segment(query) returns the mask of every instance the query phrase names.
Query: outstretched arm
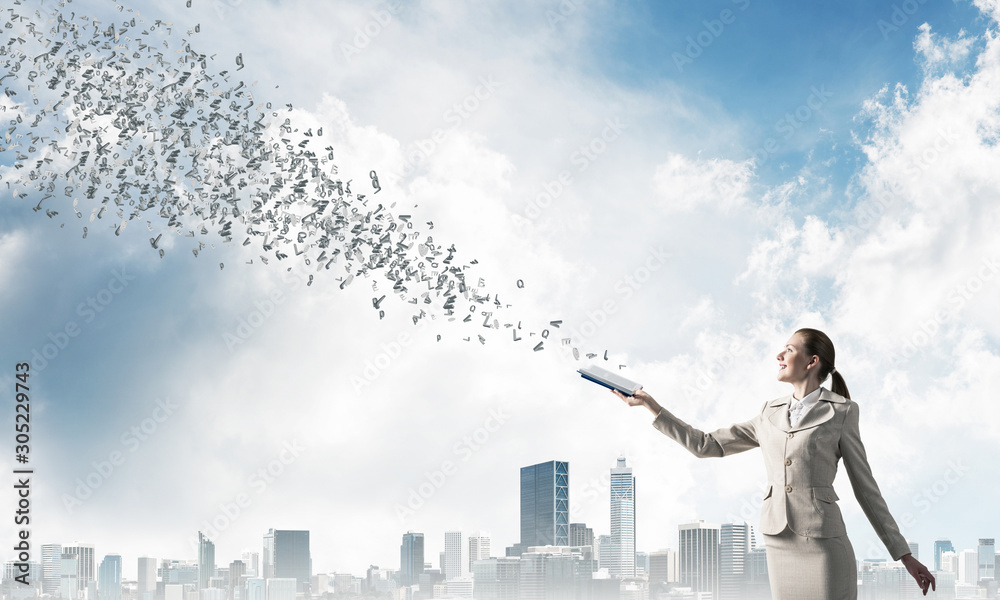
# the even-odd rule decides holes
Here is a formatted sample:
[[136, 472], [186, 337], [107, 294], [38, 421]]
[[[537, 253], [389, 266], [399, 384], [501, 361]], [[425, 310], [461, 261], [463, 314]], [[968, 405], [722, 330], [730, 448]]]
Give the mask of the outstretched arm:
[[630, 406], [644, 406], [656, 416], [653, 424], [657, 429], [683, 446], [696, 456], [701, 458], [710, 457], [719, 457], [740, 452], [759, 446], [756, 435], [756, 423], [752, 420], [708, 433], [697, 429], [679, 419], [658, 404], [648, 393], [640, 389], [632, 396], [627, 396], [616, 390], [611, 391]]
[[899, 560], [910, 551], [905, 539], [901, 534], [895, 521], [891, 515], [873, 476], [859, 432], [859, 411], [857, 403], [851, 402], [844, 422], [839, 445], [846, 469], [856, 497], [871, 524], [894, 560]]

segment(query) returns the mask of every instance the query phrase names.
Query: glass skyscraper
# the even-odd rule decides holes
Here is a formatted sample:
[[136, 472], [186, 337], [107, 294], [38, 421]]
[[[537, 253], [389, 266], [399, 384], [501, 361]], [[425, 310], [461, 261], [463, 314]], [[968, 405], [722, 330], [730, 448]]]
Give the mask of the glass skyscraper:
[[986, 579], [995, 579], [995, 566], [996, 562], [995, 551], [995, 538], [981, 538], [978, 541], [977, 551], [978, 563], [977, 575], [979, 580]]
[[273, 530], [274, 550], [274, 578], [295, 578], [298, 592], [308, 592], [311, 585], [311, 561], [309, 537], [309, 530]]
[[569, 464], [564, 461], [551, 461], [520, 468], [520, 546], [526, 551], [528, 547], [550, 545], [569, 545]]
[[627, 467], [625, 457], [618, 457], [617, 466], [611, 469], [610, 482], [611, 535], [610, 554], [608, 564], [610, 576], [623, 578], [635, 576], [635, 481], [631, 467]]
[[955, 552], [954, 546], [950, 540], [941, 538], [935, 541], [934, 548], [934, 571], [940, 571], [942, 567], [941, 562], [941, 557], [944, 552]]
[[105, 555], [100, 564], [98, 572], [98, 580], [99, 600], [121, 600], [122, 592], [122, 556], [115, 554]]
[[407, 586], [419, 583], [419, 576], [424, 572], [424, 538], [423, 533], [406, 532], [403, 536], [400, 551], [401, 556], [400, 561], [400, 582], [402, 586]]
[[215, 548], [214, 543], [201, 532], [199, 530], [198, 559], [198, 590], [209, 588], [209, 579], [214, 576], [215, 566]]

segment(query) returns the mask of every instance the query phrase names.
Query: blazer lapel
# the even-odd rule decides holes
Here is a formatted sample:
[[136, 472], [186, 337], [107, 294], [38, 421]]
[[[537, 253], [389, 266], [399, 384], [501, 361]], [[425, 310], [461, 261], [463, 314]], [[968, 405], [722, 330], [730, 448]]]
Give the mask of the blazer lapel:
[[776, 399], [769, 403], [770, 413], [768, 418], [772, 425], [782, 431], [788, 432], [792, 429], [788, 415], [788, 408], [791, 397], [790, 395], [785, 397]]
[[788, 431], [795, 432], [817, 426], [831, 419], [835, 412], [832, 403], [819, 400], [817, 404], [810, 408], [795, 427], [793, 427]]
[[817, 426], [831, 419], [835, 415], [834, 403], [843, 403], [844, 399], [824, 388], [821, 391], [817, 404], [808, 410], [796, 426], [787, 431], [794, 432]]

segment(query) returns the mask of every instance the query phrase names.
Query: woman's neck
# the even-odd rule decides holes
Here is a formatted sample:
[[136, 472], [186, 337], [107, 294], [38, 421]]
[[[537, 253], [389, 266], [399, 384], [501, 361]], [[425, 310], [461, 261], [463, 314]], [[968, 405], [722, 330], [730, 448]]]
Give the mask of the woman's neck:
[[793, 398], [796, 400], [801, 400], [820, 387], [818, 381], [808, 380], [807, 381], [797, 382], [793, 383]]

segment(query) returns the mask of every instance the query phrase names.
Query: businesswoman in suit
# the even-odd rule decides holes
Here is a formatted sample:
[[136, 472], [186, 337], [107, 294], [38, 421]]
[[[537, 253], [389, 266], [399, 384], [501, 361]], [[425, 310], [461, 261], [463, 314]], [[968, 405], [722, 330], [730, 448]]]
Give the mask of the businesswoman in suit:
[[[792, 385], [793, 394], [765, 403], [758, 415], [748, 421], [705, 433], [681, 421], [641, 389], [631, 396], [612, 391], [631, 406], [644, 406], [657, 416], [652, 425], [699, 457], [721, 457], [760, 447], [764, 458], [769, 484], [762, 506], [760, 529], [764, 535], [773, 600], [855, 600], [857, 596], [857, 567], [833, 486], [838, 463], [842, 457], [858, 502], [894, 560], [901, 560], [924, 593], [937, 586], [933, 576], [910, 552], [874, 480], [859, 433], [858, 405], [851, 400], [843, 377], [836, 371], [834, 345], [824, 333], [811, 328], [796, 331], [777, 355], [778, 366], [777, 379]], [[830, 375], [832, 391], [819, 387]]]

